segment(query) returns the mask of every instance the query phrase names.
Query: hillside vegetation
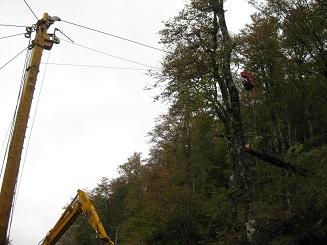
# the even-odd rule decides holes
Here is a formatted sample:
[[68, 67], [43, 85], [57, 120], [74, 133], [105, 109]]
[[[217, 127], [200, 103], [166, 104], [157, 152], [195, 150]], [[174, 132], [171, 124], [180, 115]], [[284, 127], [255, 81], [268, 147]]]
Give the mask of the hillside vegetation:
[[[120, 176], [115, 179], [102, 178], [97, 187], [91, 191], [96, 207], [107, 230], [113, 241], [117, 238], [118, 244], [266, 244], [327, 244], [327, 45], [327, 2], [323, 0], [280, 0], [252, 1], [257, 10], [249, 24], [236, 35], [230, 35], [225, 27], [223, 3], [218, 0], [191, 0], [177, 16], [165, 22], [165, 27], [161, 32], [161, 42], [168, 52], [164, 59], [161, 72], [153, 75], [157, 80], [153, 87], [162, 89], [156, 100], [169, 102], [170, 107], [168, 113], [158, 118], [156, 126], [149, 134], [152, 144], [149, 157], [142, 160], [142, 153], [134, 153], [119, 169]], [[59, 243], [84, 245], [97, 244], [94, 233], [83, 218], [79, 218]], [[285, 165], [277, 166], [247, 153], [244, 145], [278, 159], [306, 173], [302, 176]], [[243, 88], [239, 72], [245, 68], [255, 75], [255, 91], [248, 91]]]

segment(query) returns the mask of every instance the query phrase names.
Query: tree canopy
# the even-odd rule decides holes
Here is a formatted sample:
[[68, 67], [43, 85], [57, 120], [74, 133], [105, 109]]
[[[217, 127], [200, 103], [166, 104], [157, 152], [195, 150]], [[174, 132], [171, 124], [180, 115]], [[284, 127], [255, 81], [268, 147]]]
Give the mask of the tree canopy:
[[[327, 244], [327, 106], [327, 2], [323, 0], [279, 0], [249, 1], [258, 10], [252, 16], [252, 21], [237, 34], [230, 36], [224, 16], [224, 3], [219, 0], [190, 0], [175, 17], [165, 22], [165, 28], [160, 31], [162, 43], [168, 51], [163, 60], [161, 73], [153, 75], [162, 89], [158, 99], [170, 101], [170, 107], [167, 113], [158, 118], [156, 127], [149, 133], [152, 145], [149, 156], [144, 160], [141, 153], [134, 153], [119, 169], [120, 176], [115, 179], [102, 178], [97, 187], [90, 192], [100, 216], [112, 240], [120, 244], [321, 244]], [[63, 244], [97, 244], [93, 233], [81, 217], [58, 243]], [[251, 71], [255, 80], [255, 92], [247, 91], [242, 85], [242, 77], [238, 74], [244, 69]], [[260, 152], [278, 160], [281, 164], [271, 164], [262, 157], [256, 157]], [[250, 155], [245, 146], [257, 153]], [[306, 171], [303, 175], [293, 170]]]

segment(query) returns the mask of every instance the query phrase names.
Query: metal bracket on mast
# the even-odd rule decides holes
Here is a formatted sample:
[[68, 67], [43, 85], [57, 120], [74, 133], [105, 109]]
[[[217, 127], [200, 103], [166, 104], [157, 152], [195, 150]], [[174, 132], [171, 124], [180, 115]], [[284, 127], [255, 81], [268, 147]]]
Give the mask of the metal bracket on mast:
[[31, 27], [27, 27], [26, 30], [25, 36], [26, 38], [30, 38], [33, 31], [41, 32], [43, 34], [42, 39], [43, 42], [42, 45], [36, 37], [29, 46], [30, 51], [35, 45], [39, 46], [44, 49], [49, 50], [52, 48], [53, 44], [58, 44], [60, 43], [60, 39], [55, 35], [55, 31], [51, 34], [46, 32], [51, 25], [56, 21], [61, 21], [60, 17], [55, 16], [51, 17], [46, 12], [41, 20], [38, 20], [36, 24]]

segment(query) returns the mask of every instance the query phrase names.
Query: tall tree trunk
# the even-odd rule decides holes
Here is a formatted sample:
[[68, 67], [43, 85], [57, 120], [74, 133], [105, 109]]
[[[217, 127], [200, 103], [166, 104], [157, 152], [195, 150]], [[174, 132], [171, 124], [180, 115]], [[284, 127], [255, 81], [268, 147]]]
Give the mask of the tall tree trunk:
[[308, 106], [305, 102], [304, 104], [304, 114], [308, 125], [309, 133], [309, 137], [310, 139], [313, 135], [314, 134], [312, 121], [311, 120], [311, 116], [309, 111]]
[[301, 69], [299, 75], [301, 94], [302, 92], [302, 100], [303, 118], [305, 123], [303, 126], [304, 136], [305, 140], [306, 138], [306, 127], [305, 125], [306, 123], [308, 127], [308, 138], [311, 138], [313, 135], [313, 125], [311, 119], [311, 115], [308, 108], [307, 99], [307, 87], [303, 78], [303, 73]]
[[223, 45], [223, 61], [222, 65], [223, 71], [223, 87], [220, 89], [227, 89], [227, 99], [224, 95], [223, 98], [227, 116], [225, 121], [225, 125], [230, 131], [230, 138], [229, 145], [231, 154], [235, 157], [235, 161], [238, 166], [242, 184], [242, 189], [244, 208], [244, 218], [248, 241], [252, 244], [254, 242], [255, 226], [255, 221], [251, 219], [250, 210], [250, 204], [252, 201], [252, 195], [249, 163], [245, 154], [244, 147], [245, 143], [244, 136], [244, 132], [241, 114], [240, 111], [240, 100], [238, 91], [233, 80], [230, 67], [231, 61], [231, 40], [228, 31], [225, 19], [223, 4], [223, 0], [212, 0], [211, 2], [214, 12], [214, 21], [217, 21], [218, 16], [218, 24], [222, 35]]
[[[236, 160], [234, 152], [231, 151], [232, 147], [229, 140], [228, 139], [227, 143], [229, 151], [229, 157], [231, 168], [231, 173], [229, 179], [229, 196], [230, 210], [229, 214], [230, 218], [230, 221], [232, 225], [232, 230], [234, 230], [234, 224], [238, 223], [237, 222], [238, 212], [238, 177], [239, 179], [237, 168]], [[231, 135], [229, 128], [225, 126], [226, 135]]]
[[291, 130], [292, 130], [291, 124], [289, 118], [287, 118], [287, 124], [288, 140], [288, 145], [289, 147], [292, 146], [294, 141], [293, 142], [292, 134]]
[[[219, 28], [217, 16], [217, 12], [216, 8], [213, 8], [214, 12], [213, 25], [213, 34], [212, 32], [213, 40], [213, 51], [211, 55], [211, 60], [213, 68], [213, 77], [215, 81], [218, 85], [221, 93], [224, 106], [222, 106], [218, 100], [218, 92], [216, 88], [215, 100], [217, 100], [216, 112], [219, 118], [223, 121], [225, 128], [225, 134], [229, 137], [231, 133], [229, 113], [228, 114], [225, 108], [230, 108], [230, 103], [227, 88], [223, 78], [219, 73], [219, 66], [217, 60], [218, 46], [218, 42], [217, 35], [218, 37]], [[237, 180], [238, 176], [237, 175], [235, 153], [231, 150], [232, 148], [229, 138], [226, 140], [229, 151], [229, 156], [231, 168], [231, 172], [229, 180], [229, 197], [228, 195], [230, 206], [229, 216], [232, 226], [237, 223], [238, 211], [238, 205], [237, 200], [238, 192], [237, 194], [238, 187]]]

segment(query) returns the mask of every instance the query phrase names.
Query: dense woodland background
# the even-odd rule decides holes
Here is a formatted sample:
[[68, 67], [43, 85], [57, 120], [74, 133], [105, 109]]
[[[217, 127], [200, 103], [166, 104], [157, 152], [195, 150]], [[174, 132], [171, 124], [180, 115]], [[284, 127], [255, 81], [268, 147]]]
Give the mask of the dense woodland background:
[[[168, 113], [158, 118], [156, 127], [148, 134], [153, 144], [149, 158], [143, 159], [141, 153], [134, 153], [119, 169], [120, 177], [111, 180], [103, 177], [91, 192], [98, 212], [112, 240], [119, 244], [327, 244], [327, 40], [327, 0], [279, 0], [251, 1], [258, 11], [252, 16], [252, 22], [236, 35], [229, 36], [224, 32], [223, 13], [223, 3], [218, 0], [190, 0], [182, 11], [175, 17], [167, 21], [161, 33], [161, 40], [168, 52], [163, 62], [162, 71], [158, 74], [152, 74], [158, 82], [153, 87], [162, 91], [156, 99], [169, 102], [170, 108]], [[80, 217], [61, 240], [60, 244], [90, 245], [99, 243], [86, 220]], [[271, 154], [307, 174], [302, 176], [284, 166], [277, 167], [245, 152], [246, 160], [242, 160], [244, 149], [238, 147], [243, 143], [258, 151]], [[239, 74], [244, 68], [252, 72], [256, 82], [255, 95], [243, 88]], [[237, 114], [238, 104], [241, 114]]]

